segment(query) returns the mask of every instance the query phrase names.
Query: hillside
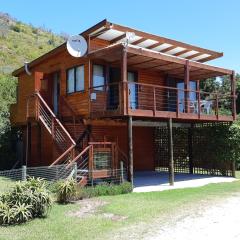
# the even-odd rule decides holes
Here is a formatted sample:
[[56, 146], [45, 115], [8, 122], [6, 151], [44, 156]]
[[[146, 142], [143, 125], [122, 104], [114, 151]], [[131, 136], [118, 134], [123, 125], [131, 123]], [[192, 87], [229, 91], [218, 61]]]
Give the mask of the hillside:
[[47, 52], [53, 48], [59, 45], [65, 40], [61, 37], [42, 27], [35, 27], [18, 21], [6, 14], [0, 13], [0, 74], [8, 74], [14, 69], [22, 65], [24, 61], [30, 61], [39, 56]]
[[55, 34], [50, 30], [43, 27], [35, 27], [29, 24], [23, 23], [4, 13], [0, 13], [0, 136], [8, 129], [9, 123], [8, 116], [9, 118], [9, 105], [15, 101], [16, 91], [16, 79], [11, 76], [11, 72], [15, 69], [23, 65], [25, 61], [30, 61], [38, 57], [56, 47], [65, 41], [64, 36], [60, 36]]

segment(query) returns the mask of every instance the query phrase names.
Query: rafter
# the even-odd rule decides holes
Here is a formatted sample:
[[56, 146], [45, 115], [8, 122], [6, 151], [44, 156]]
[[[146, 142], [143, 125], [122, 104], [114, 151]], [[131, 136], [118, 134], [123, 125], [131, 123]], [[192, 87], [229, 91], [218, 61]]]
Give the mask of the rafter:
[[163, 53], [167, 52], [176, 48], [178, 46], [171, 46], [165, 49], [161, 50], [161, 53]]
[[110, 41], [110, 44], [112, 44], [125, 38], [126, 37], [126, 33], [123, 34], [115, 38]]
[[133, 45], [138, 45], [138, 44], [143, 42], [147, 40], [147, 38], [142, 37], [142, 38], [131, 43]]
[[177, 53], [173, 54], [175, 56], [179, 56], [188, 52], [192, 50], [186, 49], [184, 50], [183, 50]]
[[152, 49], [157, 47], [161, 45], [163, 43], [158, 42], [156, 43], [151, 45], [146, 48], [151, 49]]

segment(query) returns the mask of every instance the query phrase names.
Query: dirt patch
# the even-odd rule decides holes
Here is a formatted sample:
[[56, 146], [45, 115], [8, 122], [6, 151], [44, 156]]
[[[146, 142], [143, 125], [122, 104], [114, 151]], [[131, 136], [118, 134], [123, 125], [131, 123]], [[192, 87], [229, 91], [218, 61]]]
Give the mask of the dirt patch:
[[110, 213], [104, 213], [101, 215], [105, 218], [110, 219], [113, 221], [120, 221], [128, 218], [125, 216], [118, 215]]
[[120, 221], [125, 219], [128, 217], [118, 215], [111, 213], [102, 212], [101, 207], [102, 207], [107, 204], [107, 202], [97, 199], [86, 199], [76, 202], [80, 205], [80, 209], [76, 211], [69, 212], [68, 215], [76, 217], [85, 218], [92, 216], [97, 215], [104, 218], [109, 219], [113, 221]]

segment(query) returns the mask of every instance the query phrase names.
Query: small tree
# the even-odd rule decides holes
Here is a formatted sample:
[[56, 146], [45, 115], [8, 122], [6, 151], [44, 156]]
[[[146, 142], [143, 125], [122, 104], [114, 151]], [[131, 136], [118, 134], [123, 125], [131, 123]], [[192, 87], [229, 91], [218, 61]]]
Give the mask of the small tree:
[[237, 168], [239, 168], [240, 166], [240, 119], [239, 119], [236, 121], [230, 126], [229, 131], [229, 139], [228, 137], [230, 149], [230, 154], [231, 160], [236, 162]]

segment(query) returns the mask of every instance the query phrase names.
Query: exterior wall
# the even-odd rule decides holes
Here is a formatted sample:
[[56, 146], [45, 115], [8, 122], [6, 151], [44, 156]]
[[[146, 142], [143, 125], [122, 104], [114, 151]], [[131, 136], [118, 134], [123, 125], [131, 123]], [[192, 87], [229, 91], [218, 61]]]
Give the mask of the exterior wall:
[[[27, 166], [33, 167], [34, 166], [46, 166], [52, 163], [54, 159], [54, 155], [56, 151], [52, 141], [51, 135], [48, 132], [42, 125], [34, 123], [32, 123], [30, 133], [31, 131], [30, 144], [30, 154], [28, 158]], [[26, 129], [24, 129], [24, 137], [26, 134]], [[26, 136], [24, 143], [26, 149]]]
[[133, 127], [133, 167], [134, 171], [154, 171], [155, 169], [154, 154], [154, 128], [150, 127]]
[[[133, 127], [133, 150], [134, 162], [133, 166], [135, 171], [140, 171], [153, 170], [155, 169], [154, 154], [154, 128], [148, 127]], [[92, 126], [92, 139], [90, 140], [97, 141], [112, 141], [117, 143], [122, 151], [128, 156], [128, 139], [127, 126]], [[83, 131], [81, 126], [77, 126], [77, 133], [80, 137]], [[73, 129], [70, 124], [66, 127], [72, 134]]]
[[[87, 58], [74, 58], [65, 49], [57, 54], [45, 60], [40, 63], [35, 67], [29, 70], [34, 74], [29, 76], [25, 72], [21, 73], [18, 77], [18, 96], [17, 103], [12, 105], [10, 110], [11, 112], [11, 120], [12, 124], [19, 125], [21, 124], [26, 125], [26, 113], [27, 97], [33, 93], [37, 90], [41, 92], [51, 107], [52, 93], [52, 80], [51, 73], [59, 71], [60, 73], [60, 95], [65, 97], [76, 113], [83, 116], [87, 116], [89, 112], [89, 96], [88, 92], [89, 84], [89, 62]], [[85, 68], [85, 91], [71, 94], [66, 94], [66, 69], [76, 66], [84, 64]], [[103, 40], [93, 39], [90, 45], [91, 50], [100, 48], [106, 46], [107, 42]], [[69, 112], [63, 110], [63, 114], [69, 115]]]
[[28, 96], [32, 94], [35, 91], [39, 89], [39, 79], [41, 78], [42, 74], [37, 72], [35, 74], [28, 76], [30, 75], [25, 74], [21, 74], [18, 79], [18, 84], [17, 103], [12, 105], [10, 109], [10, 118], [11, 122], [15, 124], [19, 124], [26, 123], [26, 116], [27, 102]]

